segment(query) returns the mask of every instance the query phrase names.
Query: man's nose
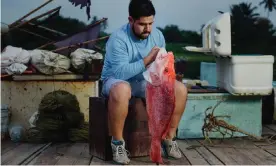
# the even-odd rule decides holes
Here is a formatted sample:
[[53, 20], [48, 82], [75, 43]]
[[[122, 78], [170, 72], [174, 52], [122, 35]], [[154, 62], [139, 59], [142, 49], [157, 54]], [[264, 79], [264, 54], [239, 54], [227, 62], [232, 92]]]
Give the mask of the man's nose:
[[145, 30], [146, 32], [150, 32], [150, 25], [146, 25]]

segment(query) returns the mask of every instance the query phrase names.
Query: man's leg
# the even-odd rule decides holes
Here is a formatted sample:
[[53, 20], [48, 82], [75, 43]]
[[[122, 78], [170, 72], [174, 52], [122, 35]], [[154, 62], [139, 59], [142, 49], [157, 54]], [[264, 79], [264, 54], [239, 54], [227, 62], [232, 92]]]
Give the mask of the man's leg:
[[178, 127], [178, 125], [183, 114], [186, 106], [187, 96], [187, 89], [184, 84], [178, 81], [176, 81], [175, 86], [175, 100], [176, 98], [175, 105], [175, 109], [172, 118], [170, 129], [167, 135], [167, 139], [171, 139], [175, 137], [176, 135], [176, 131]]
[[111, 134], [115, 140], [123, 140], [123, 131], [125, 120], [127, 116], [128, 112], [128, 107], [129, 101], [131, 97], [131, 89], [129, 84], [124, 82], [118, 82], [113, 85], [110, 91], [108, 105], [108, 113], [110, 129]]
[[182, 155], [178, 147], [177, 143], [174, 139], [176, 135], [176, 131], [181, 118], [183, 113], [186, 106], [187, 94], [187, 89], [184, 84], [178, 81], [176, 81], [175, 86], [175, 97], [176, 99], [175, 104], [175, 108], [174, 112], [172, 116], [170, 128], [168, 133], [166, 139], [162, 141], [163, 149], [167, 157], [180, 158], [182, 157]]
[[108, 117], [109, 129], [112, 136], [112, 140], [111, 144], [113, 152], [113, 160], [121, 164], [128, 164], [130, 160], [129, 159], [127, 155], [127, 152], [125, 148], [125, 144], [123, 136], [123, 130], [125, 122], [128, 112], [128, 107], [129, 101], [131, 97], [131, 88], [128, 82], [123, 81], [121, 80], [110, 78], [110, 79], [106, 81], [103, 87], [103, 93], [104, 95], [109, 97], [108, 104]]

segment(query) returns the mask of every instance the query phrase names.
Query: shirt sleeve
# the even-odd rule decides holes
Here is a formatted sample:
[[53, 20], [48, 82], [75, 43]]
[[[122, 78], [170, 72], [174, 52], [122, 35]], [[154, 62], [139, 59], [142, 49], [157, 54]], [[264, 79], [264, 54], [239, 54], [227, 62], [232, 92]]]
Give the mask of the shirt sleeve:
[[159, 29], [159, 35], [160, 47], [166, 48], [166, 44], [165, 39], [163, 34]]
[[145, 67], [143, 59], [137, 61], [132, 63], [129, 62], [129, 57], [127, 48], [126, 44], [122, 39], [118, 38], [112, 38], [110, 42], [108, 43], [106, 51], [108, 56], [106, 57], [111, 64], [113, 73], [113, 76], [117, 79], [127, 80], [139, 74], [145, 70]]

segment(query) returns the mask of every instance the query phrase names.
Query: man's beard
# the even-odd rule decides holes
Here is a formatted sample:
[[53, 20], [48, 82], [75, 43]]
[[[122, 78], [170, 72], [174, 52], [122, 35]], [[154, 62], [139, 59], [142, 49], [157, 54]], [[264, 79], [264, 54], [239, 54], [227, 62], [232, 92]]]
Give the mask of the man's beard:
[[[135, 31], [134, 26], [132, 26], [132, 30], [134, 35], [138, 38], [140, 39], [144, 39], [148, 38], [149, 35], [145, 37], [141, 35], [146, 33], [144, 32], [140, 34], [137, 34]], [[146, 32], [149, 34], [150, 34], [150, 32]]]

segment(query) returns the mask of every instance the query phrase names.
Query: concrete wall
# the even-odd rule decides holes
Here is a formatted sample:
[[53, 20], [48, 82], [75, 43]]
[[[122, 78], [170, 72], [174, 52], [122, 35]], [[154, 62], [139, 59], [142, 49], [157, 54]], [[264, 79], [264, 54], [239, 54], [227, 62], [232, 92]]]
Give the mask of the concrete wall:
[[12, 114], [11, 122], [12, 124], [17, 123], [22, 124], [25, 128], [29, 128], [29, 119], [35, 111], [38, 111], [38, 107], [40, 103], [43, 96], [50, 92], [57, 90], [64, 90], [76, 96], [79, 102], [81, 111], [85, 114], [85, 121], [88, 121], [89, 115], [89, 97], [98, 96], [98, 81], [91, 82], [93, 81], [32, 81], [5, 81], [1, 80], [1, 104], [7, 105]]

